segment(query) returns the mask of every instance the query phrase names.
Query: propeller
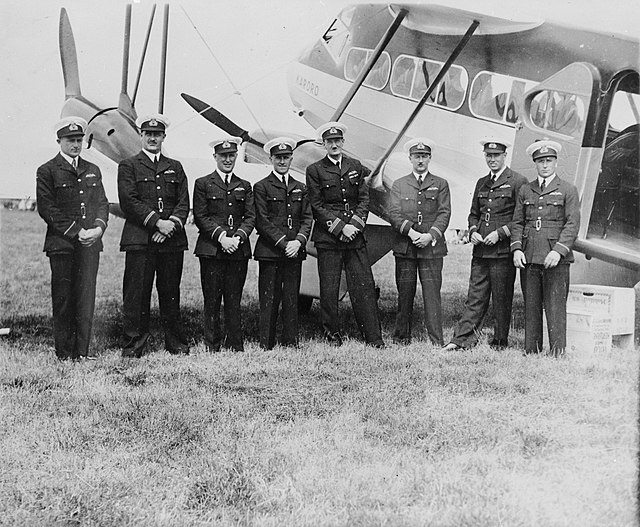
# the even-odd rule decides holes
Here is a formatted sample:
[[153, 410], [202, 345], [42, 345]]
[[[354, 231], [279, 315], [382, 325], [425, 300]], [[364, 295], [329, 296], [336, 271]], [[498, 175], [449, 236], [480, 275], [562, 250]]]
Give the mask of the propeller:
[[263, 148], [263, 143], [251, 137], [248, 131], [242, 128], [233, 122], [220, 112], [208, 104], [192, 96], [185, 93], [181, 93], [182, 98], [197, 112], [213, 124], [227, 133], [232, 136], [241, 138], [243, 142], [248, 142]]
[[59, 31], [59, 44], [65, 87], [65, 95], [67, 99], [71, 97], [81, 96], [77, 56], [75, 42], [73, 34], [66, 9], [62, 8], [60, 12]]

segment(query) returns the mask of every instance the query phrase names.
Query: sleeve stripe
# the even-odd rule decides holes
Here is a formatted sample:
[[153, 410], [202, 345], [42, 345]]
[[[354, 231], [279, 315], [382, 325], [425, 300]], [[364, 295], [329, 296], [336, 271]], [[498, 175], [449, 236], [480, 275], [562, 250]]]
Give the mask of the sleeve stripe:
[[513, 247], [517, 245], [519, 247], [521, 246], [521, 242], [519, 241], [515, 241], [510, 244], [510, 247]]
[[302, 237], [306, 240], [308, 240], [307, 235], [306, 237], [303, 233], [299, 233], [296, 235]]
[[509, 228], [506, 224], [503, 228], [504, 232], [507, 237], [510, 237], [511, 235], [511, 233]]
[[222, 228], [219, 226], [212, 232], [211, 239], [215, 239], [216, 237], [216, 233]]
[[276, 245], [278, 245], [282, 240], [286, 238], [286, 235], [283, 235], [280, 239], [279, 238], [275, 244]]
[[333, 231], [340, 225], [341, 221], [341, 220], [337, 218], [331, 224], [328, 230], [329, 230], [329, 232], [333, 234]]
[[570, 251], [569, 247], [568, 247], [565, 245], [559, 242], [555, 242], [559, 245], [563, 247], [568, 251]]
[[74, 226], [76, 222], [74, 221], [73, 221], [66, 231], [62, 234], [67, 235], [68, 232], [69, 234], [69, 232]]
[[407, 224], [410, 223], [409, 220], [407, 220], [405, 219], [402, 224], [400, 228], [400, 232], [402, 232], [404, 231]]
[[437, 232], [440, 237], [444, 236], [443, 235], [442, 231], [438, 228], [434, 226], [430, 227]]
[[241, 232], [242, 232], [247, 239], [249, 236], [242, 228], [238, 228], [236, 232], [236, 233]]
[[155, 212], [156, 211], [151, 211], [147, 216], [143, 222], [143, 225], [146, 226], [150, 219], [154, 216]]
[[104, 229], [106, 229], [107, 225], [106, 222], [99, 218], [96, 218], [95, 221], [102, 223], [104, 225]]
[[366, 223], [358, 216], [354, 214], [352, 217], [352, 219], [356, 220], [363, 228], [366, 226]]

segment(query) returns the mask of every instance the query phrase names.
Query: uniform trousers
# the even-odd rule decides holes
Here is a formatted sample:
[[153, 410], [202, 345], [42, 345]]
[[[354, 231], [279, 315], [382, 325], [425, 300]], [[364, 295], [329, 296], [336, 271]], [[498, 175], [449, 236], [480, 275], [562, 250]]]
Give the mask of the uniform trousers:
[[545, 269], [543, 265], [535, 264], [527, 264], [524, 270], [526, 276], [524, 296], [525, 304], [525, 353], [539, 353], [543, 347], [543, 322], [542, 317], [543, 307], [546, 315], [548, 330], [550, 354], [559, 355], [564, 353], [566, 346], [566, 304], [569, 288], [569, 281], [570, 273], [568, 264], [560, 264], [553, 268]]
[[494, 332], [492, 345], [504, 346], [508, 344], [516, 270], [511, 258], [484, 258], [472, 257], [468, 294], [464, 312], [456, 327], [451, 342], [461, 347], [472, 347], [476, 342], [489, 306], [490, 299], [492, 298], [494, 317]]
[[414, 299], [417, 285], [417, 277], [419, 276], [421, 284], [424, 310], [424, 321], [430, 341], [439, 346], [443, 345], [441, 294], [443, 258], [404, 258], [396, 256], [395, 260], [396, 264], [395, 269], [396, 283], [398, 291], [398, 306], [396, 320], [393, 335], [394, 340], [408, 342], [411, 338], [411, 329]]
[[[200, 257], [201, 282], [204, 300], [204, 339], [208, 351], [217, 352], [223, 346], [230, 348], [234, 351], [244, 351], [243, 343], [241, 305], [241, 299], [247, 273], [248, 259], [223, 259]], [[224, 333], [220, 323], [220, 307], [224, 299]]]
[[155, 277], [161, 318], [161, 322], [165, 337], [165, 346], [168, 351], [173, 352], [187, 344], [182, 329], [180, 310], [180, 285], [183, 267], [184, 251], [160, 252], [153, 250], [135, 250], [126, 252], [123, 286], [123, 308], [124, 314], [123, 341], [123, 353], [141, 356], [149, 336], [151, 294]]
[[325, 335], [335, 335], [340, 329], [338, 314], [339, 291], [342, 269], [345, 269], [348, 290], [357, 324], [366, 342], [378, 346], [383, 345], [376, 298], [375, 285], [366, 247], [338, 250], [322, 248], [317, 248], [318, 268], [319, 273], [321, 317], [322, 325]]
[[282, 259], [278, 260], [259, 260], [259, 277], [258, 281], [260, 308], [260, 343], [263, 348], [270, 349], [274, 347], [276, 340], [276, 328], [279, 307], [282, 303], [282, 332], [281, 343], [286, 346], [296, 346], [298, 341], [298, 298], [300, 286], [302, 261], [297, 259]]
[[95, 247], [77, 247], [73, 253], [63, 254], [50, 254], [52, 308], [53, 312], [54, 343], [57, 356], [62, 359], [83, 357], [88, 355], [94, 310], [97, 273], [99, 265], [100, 253]]

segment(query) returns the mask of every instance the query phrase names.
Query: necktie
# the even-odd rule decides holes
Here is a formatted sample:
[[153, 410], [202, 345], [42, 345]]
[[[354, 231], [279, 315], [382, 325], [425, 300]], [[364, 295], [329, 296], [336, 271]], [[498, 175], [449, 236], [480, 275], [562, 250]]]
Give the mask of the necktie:
[[423, 183], [423, 176], [419, 176], [418, 178], [418, 182], [420, 188], [421, 187]]
[[77, 172], [77, 158], [73, 158], [72, 161], [72, 165], [75, 171], [76, 170]]
[[228, 188], [229, 182], [229, 175], [227, 172], [225, 175], [225, 183]]
[[498, 176], [496, 174], [492, 174], [491, 179], [492, 184], [494, 184], [497, 180]]
[[282, 177], [282, 182], [286, 189], [287, 185], [286, 177], [284, 174]]
[[546, 181], [544, 180], [543, 179], [540, 185], [540, 189], [542, 193], [545, 189], [546, 185]]

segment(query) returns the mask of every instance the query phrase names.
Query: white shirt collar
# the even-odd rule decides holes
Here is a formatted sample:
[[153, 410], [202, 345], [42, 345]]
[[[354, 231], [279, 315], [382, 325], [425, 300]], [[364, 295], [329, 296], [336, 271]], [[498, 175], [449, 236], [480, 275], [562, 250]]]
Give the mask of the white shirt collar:
[[494, 173], [490, 171], [491, 178], [497, 180], [503, 173], [506, 169], [507, 167], [508, 166], [504, 165], [501, 170], [499, 170], [494, 176]]
[[[62, 152], [60, 152], [61, 156], [71, 165], [73, 165], [73, 158], [72, 157], [67, 155]], [[79, 160], [79, 156], [78, 156], [74, 159], [78, 159]], [[79, 161], [77, 162], [79, 163]]]
[[160, 152], [156, 153], [152, 153], [144, 149], [142, 151], [147, 155], [152, 162], [155, 162], [156, 155], [157, 156], [159, 160]]
[[545, 182], [545, 187], [549, 185], [553, 180], [556, 176], [556, 174], [555, 173], [550, 176], [546, 178], [543, 178], [539, 176], [537, 177], [539, 186], [541, 186], [543, 179]]
[[418, 174], [417, 172], [413, 171], [413, 174], [417, 181], [418, 181], [420, 177], [422, 177], [424, 182], [424, 180], [429, 172], [427, 171], [426, 171], [422, 174]]
[[334, 165], [339, 166], [341, 163], [343, 159], [343, 158], [341, 154], [338, 160], [336, 160], [329, 156], [327, 156], [328, 158]]

